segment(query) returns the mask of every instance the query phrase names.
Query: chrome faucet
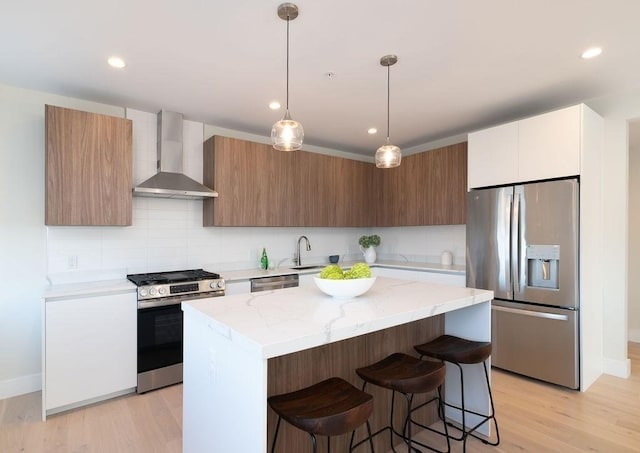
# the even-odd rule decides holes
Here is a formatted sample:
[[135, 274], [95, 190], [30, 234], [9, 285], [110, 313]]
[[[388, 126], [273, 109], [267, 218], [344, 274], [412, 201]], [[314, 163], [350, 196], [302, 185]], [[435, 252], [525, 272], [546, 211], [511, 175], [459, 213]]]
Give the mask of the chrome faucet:
[[296, 256], [294, 260], [294, 264], [297, 266], [301, 266], [301, 261], [300, 244], [303, 238], [306, 242], [306, 250], [309, 251], [311, 250], [311, 246], [309, 241], [307, 237], [303, 235], [298, 238], [297, 245], [297, 252]]

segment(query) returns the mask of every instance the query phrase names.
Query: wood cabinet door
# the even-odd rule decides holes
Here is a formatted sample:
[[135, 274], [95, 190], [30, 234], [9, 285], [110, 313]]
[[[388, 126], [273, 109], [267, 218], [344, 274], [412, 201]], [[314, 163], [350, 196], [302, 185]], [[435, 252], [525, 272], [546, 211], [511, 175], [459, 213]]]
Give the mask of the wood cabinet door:
[[391, 169], [379, 169], [380, 199], [376, 217], [377, 226], [408, 226], [431, 225], [464, 224], [466, 216], [466, 187], [467, 149], [466, 142], [404, 157], [401, 166]]
[[367, 171], [371, 164], [337, 157], [302, 151], [292, 153], [276, 151], [270, 146], [226, 137], [214, 136], [206, 141], [204, 147], [204, 183], [210, 187], [215, 187], [219, 194], [216, 199], [203, 200], [203, 226], [292, 226], [327, 227], [371, 225], [374, 217], [368, 207], [372, 183], [371, 172]]
[[216, 199], [203, 200], [203, 218], [204, 226], [284, 226], [290, 215], [287, 194], [291, 193], [292, 184], [289, 178], [289, 172], [292, 162], [291, 153], [275, 152], [271, 146], [228, 137], [214, 136], [205, 142], [204, 151], [204, 183], [210, 187], [215, 187], [219, 194]]
[[518, 157], [518, 139], [519, 129], [518, 122], [514, 122], [471, 133], [468, 137], [468, 176], [467, 185], [468, 189], [504, 184], [514, 183], [518, 181], [519, 162]]
[[333, 198], [330, 209], [331, 226], [340, 227], [362, 227], [375, 225], [375, 214], [374, 210], [377, 200], [377, 192], [374, 180], [374, 166], [366, 162], [336, 157], [332, 157], [332, 163], [330, 167], [332, 174], [331, 183], [333, 187]]
[[421, 182], [422, 191], [421, 196], [424, 201], [420, 209], [422, 215], [414, 225], [443, 225], [464, 224], [466, 220], [467, 143], [461, 143], [417, 155], [422, 159], [421, 165], [415, 165], [422, 169]]
[[518, 141], [519, 153], [519, 177], [517, 182], [523, 182], [576, 175], [580, 174], [581, 118], [581, 104], [571, 107], [547, 113], [523, 120], [519, 122], [519, 137]]
[[45, 206], [45, 225], [122, 225], [132, 225], [132, 120], [46, 105], [45, 110], [46, 163], [45, 168], [46, 189]]

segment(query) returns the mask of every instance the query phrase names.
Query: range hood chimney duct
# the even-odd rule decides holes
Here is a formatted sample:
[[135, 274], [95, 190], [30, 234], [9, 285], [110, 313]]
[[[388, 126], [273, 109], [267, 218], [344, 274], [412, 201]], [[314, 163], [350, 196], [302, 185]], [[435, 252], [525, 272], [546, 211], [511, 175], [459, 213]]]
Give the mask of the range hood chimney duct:
[[217, 197], [218, 193], [183, 174], [183, 115], [178, 113], [162, 110], [158, 115], [157, 135], [158, 173], [133, 189], [133, 195], [162, 198], [201, 199]]

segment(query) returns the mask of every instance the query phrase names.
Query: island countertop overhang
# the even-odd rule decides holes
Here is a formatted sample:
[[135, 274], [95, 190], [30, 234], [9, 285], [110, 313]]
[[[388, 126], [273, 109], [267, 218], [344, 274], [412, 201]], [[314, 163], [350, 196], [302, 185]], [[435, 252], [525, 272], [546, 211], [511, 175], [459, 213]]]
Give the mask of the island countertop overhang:
[[412, 281], [378, 277], [373, 287], [365, 294], [354, 299], [338, 300], [324, 294], [313, 284], [278, 290], [188, 301], [182, 304], [185, 314], [204, 317], [208, 325], [212, 330], [253, 355], [266, 359], [350, 338], [417, 320], [439, 315], [466, 307], [490, 301], [494, 295], [491, 291]]

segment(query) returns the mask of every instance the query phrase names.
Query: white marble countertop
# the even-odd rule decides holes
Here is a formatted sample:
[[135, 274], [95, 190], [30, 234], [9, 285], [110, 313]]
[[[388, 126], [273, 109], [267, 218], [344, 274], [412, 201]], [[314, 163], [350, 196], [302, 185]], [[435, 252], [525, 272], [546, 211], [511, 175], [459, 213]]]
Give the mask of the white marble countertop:
[[[317, 273], [329, 263], [317, 264], [316, 268], [298, 270], [283, 266], [276, 269], [271, 270], [251, 269], [226, 271], [218, 269], [206, 269], [210, 271], [219, 273], [227, 282], [244, 281], [254, 278], [283, 275], [292, 274], [310, 274]], [[459, 265], [451, 265], [447, 266], [439, 264], [385, 260], [379, 260], [375, 263], [369, 266], [374, 269], [378, 267], [418, 271], [443, 273], [457, 275], [465, 275], [465, 266]], [[348, 267], [358, 261], [345, 261], [338, 264], [343, 267]]]
[[338, 300], [324, 294], [312, 283], [300, 287], [183, 302], [182, 307], [186, 314], [204, 317], [209, 328], [246, 350], [263, 358], [270, 358], [334, 342], [459, 309], [492, 300], [492, 291], [378, 277], [373, 287], [364, 295], [348, 300]]
[[43, 296], [46, 301], [54, 300], [60, 298], [78, 297], [109, 294], [113, 293], [132, 292], [136, 292], [136, 287], [133, 283], [126, 279], [114, 279], [108, 280], [74, 283], [68, 283], [51, 285], [45, 289]]

